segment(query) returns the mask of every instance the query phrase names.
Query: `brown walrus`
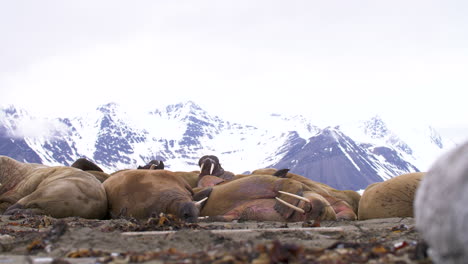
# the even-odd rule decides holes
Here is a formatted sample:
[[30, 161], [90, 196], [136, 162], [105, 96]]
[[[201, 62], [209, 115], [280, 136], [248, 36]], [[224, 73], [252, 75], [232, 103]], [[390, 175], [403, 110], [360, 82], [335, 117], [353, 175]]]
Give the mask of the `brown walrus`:
[[24, 213], [27, 214], [40, 214], [49, 215], [56, 218], [70, 217], [73, 216], [94, 219], [100, 219], [106, 216], [107, 212], [107, 199], [105, 191], [100, 182], [92, 175], [82, 170], [66, 166], [56, 166], [52, 167], [33, 163], [22, 163], [5, 156], [0, 156], [0, 212], [4, 214]]
[[[251, 175], [259, 175], [264, 174], [277, 176], [281, 178], [289, 178], [300, 182], [307, 186], [310, 190], [324, 197], [333, 208], [336, 214], [338, 220], [356, 220], [357, 218], [359, 201], [361, 197], [357, 192], [350, 190], [337, 190], [323, 183], [317, 182], [300, 175], [289, 172], [289, 169], [278, 170], [273, 168], [262, 169], [254, 170]], [[245, 177], [250, 175], [242, 176], [244, 175], [236, 175], [236, 177]]]
[[85, 158], [80, 158], [76, 160], [71, 166], [72, 167], [80, 169], [84, 171], [98, 171], [103, 172], [103, 170], [97, 165], [93, 162]]
[[150, 162], [143, 166], [138, 166], [137, 170], [138, 169], [164, 169], [164, 165], [163, 161], [159, 160], [151, 160]]
[[91, 161], [86, 159], [87, 158], [79, 158], [70, 166], [76, 168], [77, 168], [87, 172], [95, 176], [101, 183], [105, 181], [110, 175], [106, 173], [97, 165]]
[[220, 178], [224, 180], [232, 180], [234, 176], [233, 172], [226, 171], [223, 169], [219, 160], [216, 156], [212, 155], [206, 155], [200, 158], [198, 163], [200, 167], [200, 171], [199, 178], [200, 179], [207, 175], [215, 176]]
[[192, 199], [193, 192], [190, 186], [183, 178], [172, 172], [167, 170], [124, 170], [114, 174], [107, 180], [103, 184], [108, 196], [109, 210], [112, 218], [116, 218], [122, 216], [130, 216], [139, 219], [150, 218], [153, 214], [157, 215], [161, 213], [172, 214], [183, 220], [190, 222], [198, 221], [199, 209], [196, 203]]
[[208, 199], [204, 204], [200, 213], [201, 216], [209, 216], [210, 220], [221, 221], [231, 221], [236, 219], [245, 220], [268, 221], [282, 221], [293, 222], [311, 220], [329, 220], [336, 219], [336, 215], [333, 209], [327, 201], [321, 196], [316, 193], [311, 191], [303, 184], [297, 181], [290, 179], [283, 179], [269, 175], [254, 175], [247, 177], [242, 177], [238, 179], [224, 182], [220, 184], [200, 190], [195, 196], [197, 200], [201, 198], [200, 193], [208, 192]]
[[366, 188], [361, 198], [359, 205], [359, 220], [379, 218], [402, 217], [413, 217], [413, 206], [416, 190], [425, 173], [421, 172], [416, 172], [397, 176], [384, 182], [373, 183]]
[[174, 171], [175, 174], [181, 177], [193, 188], [197, 187], [197, 185], [199, 177], [200, 172], [198, 171], [193, 171], [189, 172], [183, 171]]

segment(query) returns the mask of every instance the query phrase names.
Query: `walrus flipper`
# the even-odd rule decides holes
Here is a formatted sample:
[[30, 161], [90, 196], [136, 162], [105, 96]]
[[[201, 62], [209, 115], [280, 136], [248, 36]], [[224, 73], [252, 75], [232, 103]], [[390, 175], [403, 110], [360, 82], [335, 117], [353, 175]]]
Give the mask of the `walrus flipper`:
[[17, 214], [30, 215], [40, 215], [44, 214], [44, 211], [39, 208], [25, 208], [23, 205], [16, 203], [6, 209], [6, 211], [2, 214], [7, 215], [13, 215]]
[[282, 169], [277, 171], [272, 175], [275, 176], [276, 176], [280, 178], [286, 178], [286, 176], [289, 171], [289, 169]]

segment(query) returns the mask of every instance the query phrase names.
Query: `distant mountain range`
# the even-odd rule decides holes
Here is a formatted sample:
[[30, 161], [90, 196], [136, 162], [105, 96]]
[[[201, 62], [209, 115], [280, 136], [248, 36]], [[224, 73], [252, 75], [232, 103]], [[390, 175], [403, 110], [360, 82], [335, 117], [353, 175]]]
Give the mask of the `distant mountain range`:
[[425, 170], [436, 157], [446, 150], [453, 147], [454, 143], [443, 139], [431, 126], [412, 128], [404, 127], [390, 128], [380, 117], [376, 116], [368, 120], [351, 124], [343, 124], [332, 127], [319, 128], [303, 116], [285, 116], [273, 114], [259, 124], [242, 124], [226, 121], [208, 113], [192, 101], [150, 110], [143, 115], [131, 116], [117, 104], [111, 103], [100, 106], [94, 111], [85, 113], [81, 116], [53, 119], [35, 117], [23, 110], [11, 106], [0, 109], [0, 155], [5, 155], [21, 161], [57, 165], [69, 165], [81, 157], [87, 157], [109, 172], [125, 168], [135, 168], [153, 159], [163, 160], [167, 169], [181, 171], [198, 170], [197, 161], [202, 155], [213, 154], [219, 157], [224, 169], [238, 174], [265, 167], [288, 168], [293, 172], [340, 189], [362, 190], [371, 183], [388, 179], [404, 173]]

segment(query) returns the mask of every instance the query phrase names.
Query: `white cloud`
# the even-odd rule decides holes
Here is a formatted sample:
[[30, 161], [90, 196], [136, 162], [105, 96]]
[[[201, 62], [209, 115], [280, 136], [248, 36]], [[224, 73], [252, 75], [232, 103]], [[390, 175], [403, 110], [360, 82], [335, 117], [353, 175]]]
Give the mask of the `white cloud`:
[[56, 120], [51, 120], [44, 118], [35, 118], [26, 116], [16, 121], [15, 127], [12, 131], [12, 136], [16, 138], [43, 138], [48, 139], [59, 138], [68, 133], [68, 127], [62, 123], [61, 123]]
[[15, 104], [29, 109], [36, 114], [60, 116], [85, 112], [99, 105], [112, 101], [138, 109], [149, 109], [170, 103], [193, 100], [211, 113], [238, 120], [259, 118], [268, 113], [298, 113], [331, 124], [352, 118], [382, 114], [406, 122], [423, 121], [438, 127], [465, 127], [467, 111], [461, 91], [468, 85], [468, 37], [465, 31], [468, 24], [464, 11], [466, 4], [455, 1], [398, 1], [386, 2], [364, 1], [359, 3], [338, 1], [315, 2], [247, 1], [179, 1], [167, 3], [111, 1], [68, 3], [52, 0], [47, 5], [28, 2], [32, 5], [9, 4], [0, 9], [0, 33], [10, 41], [0, 42], [0, 51], [3, 59], [0, 63], [0, 104]]

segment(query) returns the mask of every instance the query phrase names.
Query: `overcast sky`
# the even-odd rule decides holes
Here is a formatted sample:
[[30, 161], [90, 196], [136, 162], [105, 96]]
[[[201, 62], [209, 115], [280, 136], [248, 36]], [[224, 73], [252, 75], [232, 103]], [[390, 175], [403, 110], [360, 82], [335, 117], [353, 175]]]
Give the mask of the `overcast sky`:
[[234, 121], [261, 116], [268, 113], [301, 114], [321, 123], [335, 124], [346, 120], [365, 118], [376, 114], [410, 123], [416, 121], [431, 124], [445, 135], [455, 139], [468, 138], [468, 111], [466, 91], [468, 86], [468, 1], [439, 0], [344, 1], [251, 1], [234, 0], [186, 1], [70, 1], [0, 0], [0, 105], [12, 104], [29, 109], [34, 114], [54, 116], [76, 115], [111, 101], [137, 109], [149, 109], [191, 99], [212, 114]]

